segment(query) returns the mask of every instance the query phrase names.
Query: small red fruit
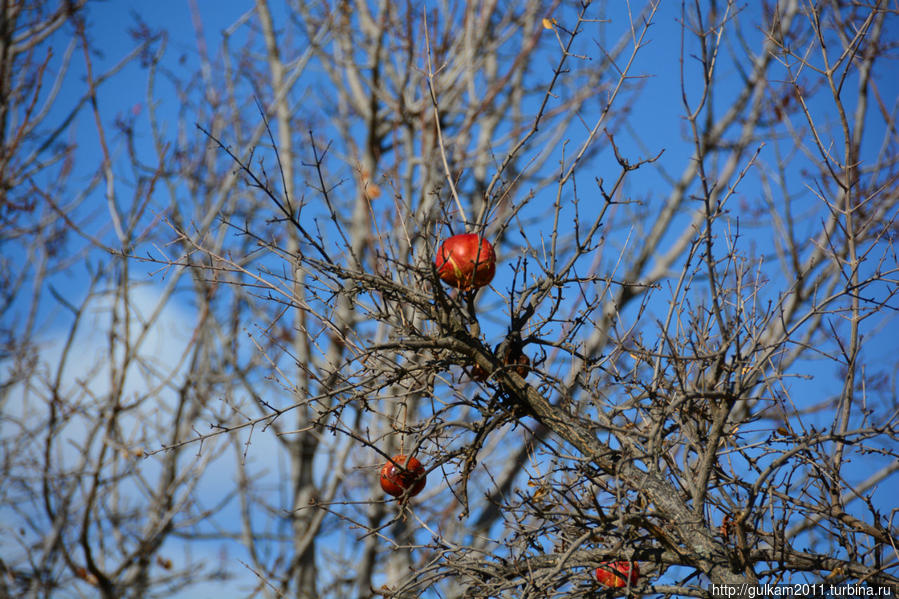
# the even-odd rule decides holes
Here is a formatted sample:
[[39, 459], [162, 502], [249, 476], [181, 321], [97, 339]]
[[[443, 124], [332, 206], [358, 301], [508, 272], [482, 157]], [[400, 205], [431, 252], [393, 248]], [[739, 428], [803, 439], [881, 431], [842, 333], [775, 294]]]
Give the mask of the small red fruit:
[[494, 249], [491, 243], [475, 234], [462, 234], [452, 236], [444, 241], [438, 251], [435, 260], [435, 265], [442, 280], [449, 285], [466, 291], [482, 287], [488, 284], [494, 278], [496, 267], [496, 257]]
[[636, 562], [620, 561], [614, 562], [603, 562], [596, 570], [595, 574], [598, 581], [604, 585], [613, 588], [621, 588], [636, 585], [638, 581], [640, 572]]
[[393, 496], [402, 496], [409, 488], [408, 497], [416, 496], [425, 487], [426, 481], [425, 469], [418, 459], [411, 457], [407, 458], [404, 454], [397, 454], [382, 466], [380, 473], [380, 485], [385, 492]]

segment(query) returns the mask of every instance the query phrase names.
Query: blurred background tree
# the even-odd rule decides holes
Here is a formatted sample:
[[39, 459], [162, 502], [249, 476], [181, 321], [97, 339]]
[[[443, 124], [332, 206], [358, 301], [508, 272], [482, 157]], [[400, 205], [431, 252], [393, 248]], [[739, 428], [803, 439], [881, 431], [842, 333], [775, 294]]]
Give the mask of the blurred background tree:
[[[120, 56], [110, 55], [108, 4], [81, 2], [4, 2], [0, 33], [3, 394], [0, 398], [0, 596], [21, 597], [388, 597], [588, 597], [603, 593], [709, 596], [712, 583], [862, 584], [898, 590], [896, 359], [897, 260], [896, 8], [884, 1], [849, 5], [834, 2], [524, 3], [257, 2], [208, 39], [209, 5], [188, 1], [193, 47], [172, 38], [184, 25], [139, 3], [126, 27], [131, 46]], [[443, 239], [474, 232], [497, 249], [496, 277], [480, 290], [456, 290], [439, 281], [434, 258]], [[428, 484], [416, 497], [391, 498], [378, 485], [380, 467], [396, 454], [415, 455], [426, 468]], [[616, 591], [601, 585], [594, 570], [614, 560], [635, 562], [641, 575]]]

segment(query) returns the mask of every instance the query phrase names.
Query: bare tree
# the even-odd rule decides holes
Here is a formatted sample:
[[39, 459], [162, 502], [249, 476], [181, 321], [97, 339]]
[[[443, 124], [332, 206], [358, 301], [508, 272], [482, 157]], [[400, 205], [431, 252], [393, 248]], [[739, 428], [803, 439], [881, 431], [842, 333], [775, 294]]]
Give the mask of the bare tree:
[[[3, 568], [60, 585], [62, 565], [112, 596], [151, 596], [188, 582], [194, 562], [169, 573], [161, 546], [173, 534], [188, 548], [207, 540], [242, 550], [241, 565], [257, 579], [247, 597], [587, 597], [602, 590], [594, 571], [604, 563], [629, 560], [641, 573], [619, 592], [712, 597], [720, 584], [805, 584], [805, 595], [852, 583], [899, 590], [896, 511], [886, 490], [898, 482], [895, 363], [881, 338], [896, 328], [896, 110], [889, 64], [896, 54], [895, 11], [885, 1], [862, 5], [789, 1], [749, 7], [733, 3], [514, 3], [256, 3], [209, 51], [199, 4], [192, 4], [201, 65], [199, 78], [169, 69], [163, 39], [142, 28], [153, 166], [129, 152], [134, 194], [128, 216], [119, 211], [111, 154], [105, 153], [94, 180], [104, 183], [116, 235], [114, 258], [79, 308], [71, 304], [72, 338], [88, 307], [109, 287], [109, 366], [92, 372], [113, 381], [98, 398], [91, 377], [76, 380], [82, 399], [36, 367], [17, 366], [4, 400], [23, 389], [38, 398], [27, 429], [4, 407], [6, 453], [4, 499], [18, 492], [50, 506], [32, 528], [53, 533], [23, 547], [28, 559]], [[177, 293], [189, 294], [198, 316], [178, 362], [161, 367], [139, 350], [164, 319], [134, 315], [132, 286], [138, 266], [166, 283], [159, 307]], [[459, 233], [476, 233], [497, 248], [496, 277], [481, 289], [453, 289], [439, 279], [439, 244]], [[425, 464], [428, 484], [416, 497], [384, 495], [377, 471], [400, 453]], [[70, 467], [53, 444], [63, 442], [59, 412], [86, 421], [79, 467]], [[160, 76], [179, 93], [181, 121], [173, 139], [154, 108]], [[233, 490], [209, 506], [202, 487], [227, 459]], [[138, 434], [124, 424], [161, 404], [164, 413]], [[680, 123], [682, 143], [651, 130], [670, 117]], [[165, 226], [145, 227], [149, 204], [165, 216]], [[136, 365], [148, 382], [137, 389], [124, 383]], [[90, 240], [69, 218], [63, 228]], [[36, 298], [53, 292], [38, 279]]]
[[[138, 248], [168, 241], [170, 233], [160, 236], [153, 193], [160, 181], [171, 182], [166, 166], [145, 167], [135, 153], [135, 114], [106, 118], [107, 89], [123, 69], [150, 60], [162, 47], [162, 37], [140, 28], [133, 30], [134, 49], [100, 72], [93, 64], [104, 56], [95, 45], [86, 2], [4, 2], [0, 46], [2, 226], [3, 261], [2, 442], [0, 597], [96, 596], [123, 597], [167, 596], [188, 584], [223, 576], [221, 571], [164, 545], [174, 536], [195, 536], [220, 504], [207, 505], [198, 488], [209, 483], [208, 469], [228, 446], [213, 440], [198, 451], [177, 447], [150, 463], [143, 460], [146, 447], [175, 443], [223, 417], [218, 404], [208, 404], [207, 397], [227, 395], [211, 355], [219, 322], [212, 314], [215, 282], [192, 277], [191, 269], [169, 269], [164, 286], [149, 286], [130, 255]], [[189, 318], [172, 307], [176, 293], [193, 296], [197, 312]], [[74, 134], [78, 125], [95, 136], [91, 141]], [[174, 220], [186, 205], [166, 215]]]

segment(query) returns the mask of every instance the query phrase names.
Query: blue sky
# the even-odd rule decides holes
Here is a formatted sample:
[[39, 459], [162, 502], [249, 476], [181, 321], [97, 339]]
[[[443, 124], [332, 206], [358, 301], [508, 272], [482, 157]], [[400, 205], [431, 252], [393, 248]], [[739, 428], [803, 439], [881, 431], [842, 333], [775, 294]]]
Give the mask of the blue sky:
[[[664, 3], [648, 36], [649, 43], [635, 64], [633, 72], [651, 74], [643, 82], [647, 90], [629, 107], [635, 117], [627, 120], [634, 136], [620, 135], [616, 140], [625, 155], [641, 158], [665, 149], [657, 164], [674, 177], [678, 177], [692, 146], [685, 142], [687, 131], [681, 102], [678, 57], [671, 49], [679, 44], [679, 3]], [[116, 1], [90, 8], [91, 38], [102, 53], [93, 57], [95, 74], [106, 70], [135, 45], [129, 31], [133, 26], [135, 12], [152, 28], [164, 29], [167, 35], [164, 65], [181, 75], [199, 69], [197, 38], [190, 5], [187, 1], [148, 2], [144, 1]], [[147, 71], [134, 62], [106, 84], [100, 94], [101, 111], [110, 127], [115, 118], [133, 119], [138, 132], [137, 153], [153, 163], [155, 155], [146, 132], [147, 96]], [[195, 5], [200, 14], [206, 51], [213, 55], [220, 50], [220, 34], [252, 6], [249, 2], [217, 2], [197, 0]], [[810, 377], [789, 382], [796, 394], [811, 402], [834, 393], [839, 380], [832, 371], [817, 377], [814, 363], [808, 362], [799, 368]], [[659, 203], [666, 195], [671, 184], [649, 167], [630, 180], [624, 192], [629, 196]], [[888, 320], [882, 328], [872, 327], [864, 351], [876, 360], [890, 360], [899, 330], [895, 320]], [[159, 77], [155, 97], [156, 109], [172, 134], [177, 122], [178, 97], [165, 77]], [[82, 111], [74, 127], [82, 156], [99, 155], [96, 131], [90, 111]], [[748, 254], [764, 253], [771, 249], [770, 231], [763, 227], [754, 228], [748, 218], [740, 222]], [[210, 481], [203, 491], [209, 502], [234, 485], [225, 461], [208, 471]], [[75, 298], [87, 291], [84, 265], [77, 265], [57, 276], [57, 285]], [[189, 330], [193, 317], [192, 306], [174, 303], [164, 320], [172, 330]], [[205, 591], [194, 590], [181, 596], [226, 598], [245, 596], [236, 583], [223, 590], [217, 583]], [[64, 91], [74, 97], [83, 92], [83, 61], [75, 60]], [[724, 78], [733, 80], [734, 88], [722, 87], [716, 102], [725, 107], [740, 83], [738, 72], [724, 64]], [[756, 179], [749, 177], [732, 202], [754, 202], [761, 191]], [[54, 302], [48, 298], [42, 308], [47, 339], [57, 338]], [[135, 272], [145, 271], [149, 298], [165, 283], [157, 276], [151, 276], [152, 267], [134, 263]], [[639, 240], [625, 233], [609, 239], [610, 248], [629, 251]], [[899, 81], [883, 81], [882, 96], [889, 98], [899, 97]], [[607, 171], [581, 175], [582, 187], [592, 184], [592, 176], [613, 177], [614, 165]], [[254, 578], [245, 568], [231, 563], [242, 584], [253, 584]], [[85, 205], [85, 211], [103, 210], [100, 189]], [[274, 486], [285, 466], [270, 464], [267, 482]], [[777, 160], [771, 142], [761, 153], [758, 160], [770, 164]], [[588, 53], [597, 36], [603, 35], [599, 26], [594, 35], [583, 37], [583, 51]], [[618, 31], [624, 14], [610, 14], [609, 30]], [[253, 451], [264, 456], [267, 446], [262, 436], [257, 436]], [[668, 304], [662, 299], [649, 307], [654, 313], [663, 314]], [[229, 546], [230, 560], [242, 558], [239, 544]], [[509, 277], [509, 261], [500, 265], [499, 281]], [[84, 340], [84, 356], [90, 356], [100, 350]], [[242, 27], [231, 47], [238, 47], [246, 34]], [[115, 236], [106, 228], [102, 238], [112, 246]], [[210, 543], [208, 555], [217, 557], [221, 546]], [[175, 541], [169, 541], [173, 555], [184, 551]], [[611, 164], [612, 158], [607, 151], [597, 163]], [[798, 190], [808, 182], [799, 178], [790, 183]], [[545, 58], [549, 65], [555, 49], [549, 45]], [[748, 19], [757, 7], [748, 3], [745, 15]], [[120, 156], [126, 149], [117, 145], [112, 152]], [[176, 348], [168, 347], [159, 352], [177, 354]], [[539, 196], [535, 203], [549, 201], [547, 196]], [[565, 13], [556, 15], [560, 22], [565, 22]], [[199, 135], [198, 131], [190, 130], [187, 135]], [[47, 352], [54, 352], [51, 340]], [[814, 201], [811, 192], [805, 200]], [[573, 128], [573, 137], [581, 133]]]

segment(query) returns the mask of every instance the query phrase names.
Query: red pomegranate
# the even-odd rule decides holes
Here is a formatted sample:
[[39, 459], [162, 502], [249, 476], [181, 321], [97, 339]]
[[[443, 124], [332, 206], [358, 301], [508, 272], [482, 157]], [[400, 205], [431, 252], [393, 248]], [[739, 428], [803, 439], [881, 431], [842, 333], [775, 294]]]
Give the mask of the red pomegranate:
[[409, 488], [408, 497], [416, 496], [425, 487], [426, 481], [425, 469], [418, 459], [401, 454], [397, 454], [384, 464], [380, 471], [380, 485], [385, 492], [393, 496], [402, 496]]
[[449, 285], [464, 290], [476, 289], [487, 285], [494, 278], [496, 267], [496, 257], [494, 249], [491, 243], [475, 234], [462, 234], [452, 236], [444, 241], [438, 250], [435, 260], [435, 265], [442, 280]]
[[595, 572], [597, 580], [604, 585], [611, 588], [621, 588], [636, 585], [638, 581], [640, 572], [636, 562], [622, 561], [616, 561], [614, 562], [604, 562], [599, 565]]

